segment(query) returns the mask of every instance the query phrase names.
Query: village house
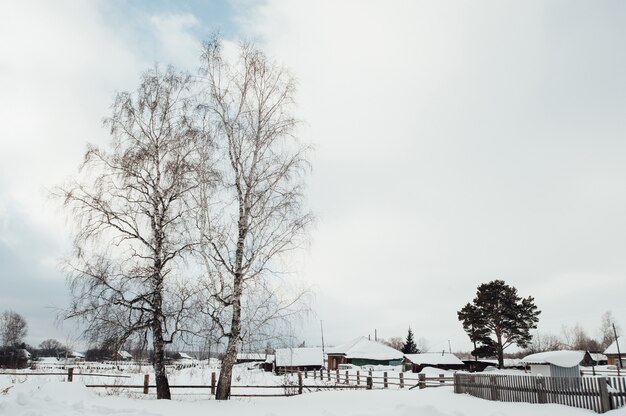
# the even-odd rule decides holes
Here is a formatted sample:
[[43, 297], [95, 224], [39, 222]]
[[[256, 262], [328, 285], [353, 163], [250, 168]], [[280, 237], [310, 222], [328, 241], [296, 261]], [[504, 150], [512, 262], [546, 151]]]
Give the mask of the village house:
[[[626, 357], [624, 353], [624, 348], [626, 345], [626, 336], [621, 336], [616, 340], [604, 351], [604, 355], [606, 355], [608, 364], [611, 365], [619, 365], [620, 368], [624, 368], [626, 363]], [[621, 363], [619, 363], [619, 357], [621, 354]], [[618, 344], [619, 346], [619, 352], [618, 349]]]
[[275, 356], [274, 367], [276, 374], [283, 374], [287, 372], [307, 371], [318, 370], [322, 368], [323, 364], [323, 355], [322, 348], [316, 347], [310, 348], [280, 348], [275, 350]]
[[426, 367], [431, 367], [446, 370], [463, 370], [467, 366], [458, 357], [450, 353], [440, 353], [428, 352], [430, 353], [406, 354], [404, 356], [404, 367], [405, 371], [411, 371], [414, 373], [419, 373]]
[[328, 365], [329, 370], [336, 370], [340, 364], [351, 364], [356, 366], [371, 365], [375, 365], [394, 366], [401, 365], [404, 357], [403, 353], [393, 348], [375, 341], [371, 341], [364, 337], [359, 337], [352, 341], [338, 346], [327, 349]]
[[587, 366], [593, 366], [597, 365], [601, 366], [609, 364], [608, 363], [608, 358], [605, 354], [599, 353], [589, 352], [590, 363], [585, 360], [583, 361], [582, 365]]
[[115, 353], [113, 359], [117, 361], [129, 361], [133, 359], [132, 355], [128, 352], [124, 350], [121, 350]]
[[183, 352], [178, 352], [178, 355], [177, 360], [180, 361], [193, 361], [195, 358], [188, 354]]
[[237, 354], [236, 359], [236, 364], [248, 363], [259, 362], [264, 362], [266, 359], [267, 354], [265, 353], [246, 353], [242, 352]]

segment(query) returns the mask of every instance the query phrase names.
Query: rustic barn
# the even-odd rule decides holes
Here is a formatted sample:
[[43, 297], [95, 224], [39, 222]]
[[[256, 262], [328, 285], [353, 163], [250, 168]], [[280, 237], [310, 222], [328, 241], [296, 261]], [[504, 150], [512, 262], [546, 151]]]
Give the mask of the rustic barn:
[[276, 349], [275, 354], [274, 369], [277, 374], [282, 374], [286, 372], [319, 370], [323, 365], [323, 353], [321, 348], [317, 347], [311, 348], [284, 348]]
[[195, 358], [186, 353], [182, 352], [179, 352], [177, 358], [178, 361], [193, 361]]
[[394, 366], [402, 364], [403, 357], [403, 353], [388, 346], [368, 339], [364, 337], [360, 337], [350, 342], [327, 349], [328, 363], [328, 368], [331, 370], [337, 369], [340, 364], [352, 364], [357, 366], [370, 365], [379, 365]]
[[[607, 359], [609, 365], [619, 365], [619, 356], [621, 356], [621, 363], [620, 368], [626, 367], [626, 356], [625, 352], [626, 346], [626, 336], [621, 336], [616, 340], [604, 351], [604, 355], [606, 355]], [[617, 348], [619, 344], [619, 349]]]
[[124, 350], [120, 350], [120, 351], [114, 353], [113, 355], [113, 359], [117, 361], [129, 361], [133, 359], [132, 355], [128, 352]]
[[464, 363], [457, 357], [453, 354], [447, 353], [421, 353], [417, 354], [405, 354], [403, 363], [406, 371], [410, 370], [414, 373], [419, 373], [424, 367], [431, 367], [446, 370], [464, 370], [466, 367]]
[[85, 361], [85, 355], [79, 352], [73, 351], [72, 351], [67, 354], [68, 359], [69, 358], [75, 359], [74, 360], [75, 362], [79, 362]]
[[531, 375], [540, 375], [548, 377], [580, 377], [580, 364], [585, 357], [586, 351], [549, 351], [547, 352], [537, 353], [529, 355], [523, 358], [521, 362], [529, 366]]
[[607, 356], [598, 352], [591, 352], [590, 351], [589, 356], [592, 360], [588, 363], [585, 361], [582, 362], [582, 365], [588, 366], [595, 365], [606, 365], [610, 362], [609, 361]]
[[261, 362], [259, 363], [265, 362], [266, 358], [266, 354], [264, 353], [238, 353], [236, 359], [237, 364], [246, 363]]
[[274, 368], [275, 356], [276, 355], [267, 354], [266, 358], [262, 365], [262, 369], [263, 368], [265, 372], [272, 372]]
[[[473, 359], [463, 360], [467, 370], [471, 372], [480, 372], [484, 371], [488, 367], [498, 367], [499, 364], [497, 359], [488, 359], [481, 358], [477, 359]], [[525, 369], [525, 365], [521, 363], [520, 359], [504, 358], [502, 369], [517, 369], [521, 370]]]

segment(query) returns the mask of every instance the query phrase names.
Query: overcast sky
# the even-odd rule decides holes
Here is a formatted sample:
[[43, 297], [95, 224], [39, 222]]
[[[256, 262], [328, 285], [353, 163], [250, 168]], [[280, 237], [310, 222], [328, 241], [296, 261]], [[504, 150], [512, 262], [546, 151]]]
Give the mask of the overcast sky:
[[195, 72], [202, 40], [218, 30], [230, 41], [252, 40], [298, 78], [298, 116], [306, 122], [300, 136], [316, 145], [307, 198], [317, 218], [309, 249], [301, 254], [297, 276], [315, 289], [314, 315], [301, 326], [299, 336], [310, 345], [319, 344], [319, 319], [324, 321], [326, 343], [337, 344], [361, 335], [405, 336], [408, 325], [434, 349], [471, 350], [455, 312], [473, 298], [477, 285], [498, 278], [516, 286], [522, 296], [533, 295], [541, 312], [539, 330], [559, 334], [563, 325], [581, 324], [594, 336], [603, 313], [609, 309], [626, 328], [626, 29], [625, 1], [304, 1], [280, 0], [254, 1], [0, 1], [0, 310], [12, 309], [26, 316], [31, 329], [27, 341], [35, 345], [49, 337], [67, 338], [72, 325], [54, 326], [55, 308], [64, 307], [69, 296], [57, 262], [71, 247], [63, 212], [47, 199], [46, 190], [76, 173], [87, 142], [106, 145], [109, 139], [100, 121], [107, 115], [115, 92], [135, 88], [140, 73], [157, 61]]

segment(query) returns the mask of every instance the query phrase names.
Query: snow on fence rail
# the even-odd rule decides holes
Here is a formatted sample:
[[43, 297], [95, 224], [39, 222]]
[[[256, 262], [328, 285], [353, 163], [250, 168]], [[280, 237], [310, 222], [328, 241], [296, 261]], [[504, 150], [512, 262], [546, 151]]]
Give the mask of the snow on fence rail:
[[626, 405], [626, 379], [622, 377], [585, 377], [575, 378], [507, 375], [485, 375], [456, 373], [454, 377], [454, 393], [465, 393], [477, 397], [494, 401], [540, 403], [552, 403], [587, 409], [601, 413]]

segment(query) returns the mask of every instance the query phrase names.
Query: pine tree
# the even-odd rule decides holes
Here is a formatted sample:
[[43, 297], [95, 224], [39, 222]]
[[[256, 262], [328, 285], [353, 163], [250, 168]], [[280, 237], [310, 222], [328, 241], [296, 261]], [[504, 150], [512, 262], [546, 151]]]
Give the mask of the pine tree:
[[521, 348], [527, 347], [532, 339], [530, 330], [536, 328], [540, 312], [534, 303], [534, 297], [521, 298], [517, 293], [517, 289], [508, 285], [503, 280], [494, 280], [494, 281], [480, 285], [473, 303], [466, 304], [461, 310], [457, 312], [458, 318], [463, 324], [464, 329], [475, 346], [474, 355], [481, 356], [495, 352], [498, 358], [499, 367], [503, 367], [503, 350], [514, 343]]
[[402, 348], [402, 352], [405, 354], [412, 354], [419, 353], [419, 351], [415, 343], [414, 339], [414, 335], [412, 329], [409, 327], [407, 336], [406, 341], [403, 347]]

